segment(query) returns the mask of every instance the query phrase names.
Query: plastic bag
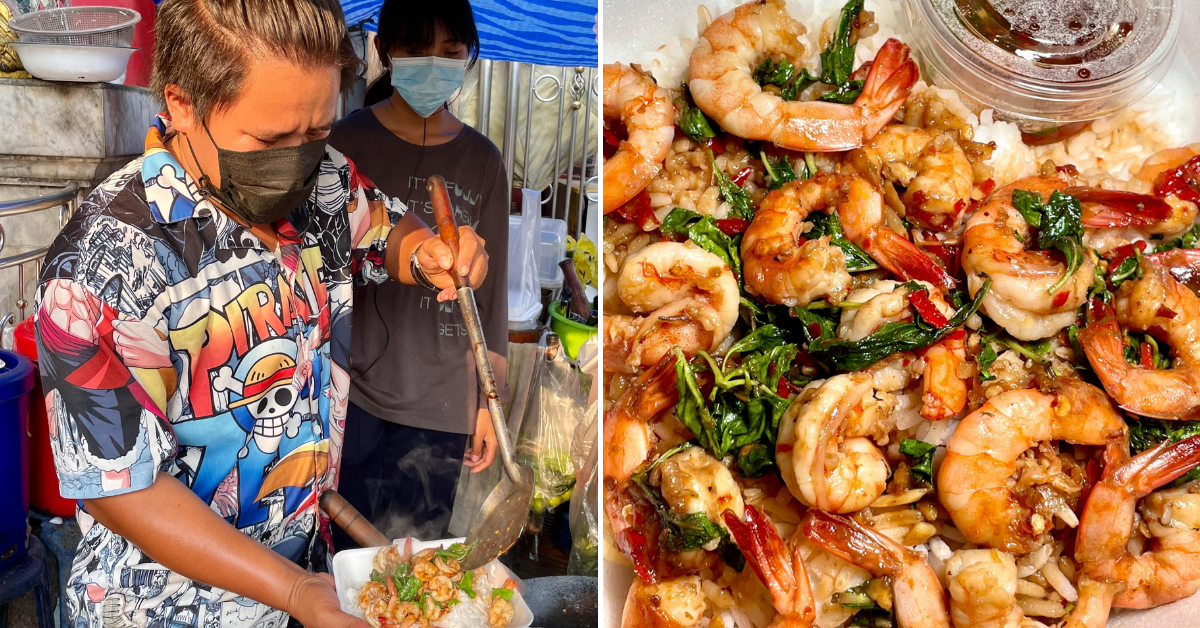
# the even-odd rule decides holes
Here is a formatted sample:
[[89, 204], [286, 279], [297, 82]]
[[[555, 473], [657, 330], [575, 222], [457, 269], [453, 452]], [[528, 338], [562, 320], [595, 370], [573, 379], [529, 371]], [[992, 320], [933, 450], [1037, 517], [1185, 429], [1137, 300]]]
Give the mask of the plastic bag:
[[568, 564], [568, 574], [597, 577], [598, 573], [598, 547], [599, 537], [598, 514], [598, 449], [596, 445], [597, 423], [599, 408], [597, 403], [593, 402], [586, 412], [588, 419], [579, 423], [576, 431], [573, 453], [584, 452], [584, 457], [578, 466], [580, 470], [570, 503], [569, 516], [572, 544]]
[[508, 320], [514, 322], [535, 321], [541, 311], [541, 288], [538, 276], [536, 250], [540, 247], [541, 229], [541, 207], [539, 191], [523, 188], [522, 208], [519, 229], [515, 232], [510, 231], [508, 255], [507, 289], [508, 293]]
[[580, 373], [573, 367], [553, 335], [547, 334], [541, 342], [547, 349], [535, 367], [534, 394], [530, 400], [529, 413], [522, 425], [516, 452], [519, 463], [530, 467], [534, 473], [535, 488], [532, 509], [536, 513], [544, 512], [567, 501], [576, 479], [576, 466], [571, 456], [571, 449], [576, 427], [585, 413], [585, 397], [581, 390]]

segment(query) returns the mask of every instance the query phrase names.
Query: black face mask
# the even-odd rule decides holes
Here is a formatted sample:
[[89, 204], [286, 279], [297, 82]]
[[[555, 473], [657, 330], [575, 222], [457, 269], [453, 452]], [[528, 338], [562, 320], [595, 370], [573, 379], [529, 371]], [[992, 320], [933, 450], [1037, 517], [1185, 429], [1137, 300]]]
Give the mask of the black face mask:
[[[198, 184], [201, 194], [212, 198], [234, 215], [251, 224], [271, 224], [287, 216], [309, 198], [316, 183], [328, 139], [314, 140], [298, 146], [266, 149], [242, 152], [223, 149], [217, 145], [205, 125], [205, 130], [217, 151], [221, 185], [218, 189], [203, 172]], [[195, 156], [189, 139], [188, 144], [195, 161]]]

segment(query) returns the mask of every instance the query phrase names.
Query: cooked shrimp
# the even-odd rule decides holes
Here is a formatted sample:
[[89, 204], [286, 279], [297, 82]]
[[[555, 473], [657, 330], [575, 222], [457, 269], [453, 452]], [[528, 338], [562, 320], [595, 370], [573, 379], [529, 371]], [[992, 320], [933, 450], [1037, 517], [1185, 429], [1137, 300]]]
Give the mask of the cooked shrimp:
[[443, 602], [455, 596], [454, 584], [446, 574], [439, 574], [425, 583], [424, 587], [436, 601]]
[[[697, 445], [668, 458], [661, 465], [661, 491], [664, 500], [674, 513], [680, 515], [703, 513], [712, 521], [721, 521], [721, 513], [729, 509], [740, 517], [744, 509], [741, 489], [735, 481], [728, 467]], [[715, 545], [706, 549], [716, 549]]]
[[456, 559], [447, 557], [436, 557], [433, 561], [434, 565], [438, 568], [441, 573], [450, 576], [456, 576], [461, 570], [461, 565]]
[[658, 242], [648, 246], [626, 260], [618, 281], [618, 293], [623, 303], [636, 313], [650, 313], [643, 317], [614, 319], [612, 326], [606, 329], [606, 349], [634, 367], [654, 364], [678, 345], [689, 357], [700, 350], [714, 351], [722, 343], [737, 322], [740, 294], [737, 281], [729, 267], [720, 258], [690, 242]]
[[639, 578], [635, 579], [630, 588], [623, 611], [621, 628], [699, 628], [702, 622], [706, 605], [705, 597], [699, 576], [687, 576], [670, 580], [664, 580], [653, 584], [645, 582]]
[[[1165, 442], [1125, 462], [1118, 457], [1107, 464], [1101, 479], [1092, 489], [1080, 520], [1075, 556], [1089, 576], [1099, 581], [1125, 586], [1112, 602], [1114, 606], [1128, 608], [1148, 608], [1172, 602], [1189, 596], [1200, 588], [1200, 497], [1186, 487], [1150, 494], [1158, 488], [1179, 477], [1200, 462], [1200, 435], [1173, 444]], [[1138, 500], [1148, 495], [1142, 515], [1152, 535], [1150, 547], [1137, 557], [1128, 551], [1128, 542], [1133, 531], [1135, 510]]]
[[1187, 190], [1174, 190], [1167, 180], [1170, 171], [1183, 166], [1200, 155], [1200, 142], [1186, 146], [1162, 150], [1148, 158], [1135, 176], [1135, 180], [1130, 187], [1144, 193], [1153, 193], [1167, 202], [1171, 208], [1170, 216], [1164, 220], [1148, 226], [1144, 229], [1147, 233], [1174, 236], [1190, 228], [1194, 223], [1198, 213], [1197, 200], [1197, 189], [1200, 184], [1194, 177], [1186, 183]]
[[821, 175], [813, 179], [794, 181], [767, 195], [743, 237], [741, 251], [747, 291], [771, 302], [790, 306], [803, 305], [822, 297], [835, 303], [844, 299], [851, 281], [845, 266], [845, 254], [826, 237], [800, 242], [807, 226], [805, 220], [812, 212], [837, 209], [846, 237], [863, 248], [880, 265], [901, 277], [925, 280], [941, 287], [950, 287], [953, 283], [943, 269], [903, 237], [885, 226], [882, 195], [862, 177], [843, 175]]
[[850, 105], [813, 101], [784, 101], [780, 96], [763, 90], [753, 78], [753, 69], [766, 55], [783, 55], [799, 66], [803, 63], [804, 50], [799, 38], [804, 32], [804, 27], [790, 17], [782, 0], [756, 0], [742, 5], [714, 20], [702, 33], [691, 55], [689, 88], [697, 105], [726, 131], [746, 139], [769, 141], [786, 149], [812, 151], [840, 151], [858, 147], [884, 127], [904, 102], [918, 77], [917, 65], [908, 57], [908, 47], [894, 39], [889, 39], [880, 50], [872, 64], [860, 96]]
[[[1142, 278], [1124, 282], [1117, 290], [1114, 313], [1107, 305], [1093, 309], [1093, 320], [1078, 335], [1090, 363], [1106, 389], [1122, 408], [1141, 416], [1186, 420], [1200, 417], [1200, 297], [1177, 281], [1164, 267], [1144, 258], [1141, 263]], [[1175, 361], [1173, 368], [1164, 371], [1131, 366], [1124, 357], [1125, 339], [1121, 325], [1136, 332], [1155, 330], [1165, 335]]]
[[736, 543], [759, 578], [771, 593], [772, 601], [777, 613], [767, 628], [811, 628], [816, 615], [816, 608], [808, 573], [799, 544], [784, 542], [775, 526], [754, 506], [746, 506], [744, 521], [731, 511], [726, 511], [722, 516]]
[[500, 597], [495, 597], [488, 609], [488, 624], [490, 628], [505, 628], [512, 621], [514, 614], [514, 607], [510, 601]]
[[904, 547], [882, 534], [865, 526], [850, 518], [810, 508], [803, 523], [803, 533], [815, 543], [827, 551], [870, 572], [873, 576], [890, 578], [893, 590], [894, 613], [900, 628], [949, 628], [950, 624], [945, 605], [944, 591], [935, 573], [922, 554]]
[[[957, 550], [946, 562], [946, 576], [950, 597], [950, 614], [955, 628], [1018, 628], [1025, 625], [1025, 616], [1016, 599], [1017, 585], [1017, 566], [1012, 554], [994, 549]], [[1080, 576], [1078, 590], [1079, 596], [1074, 608], [1061, 628], [1103, 628], [1107, 621], [1112, 600], [1113, 587], [1090, 580], [1087, 576]]]
[[[1090, 253], [1085, 254], [1083, 262], [1077, 270], [1064, 280], [1067, 267], [1044, 251], [1026, 251], [1026, 243], [1032, 242], [1031, 229], [1012, 202], [1012, 192], [1019, 189], [1039, 194], [1045, 202], [1053, 192], [1065, 189], [1068, 182], [1056, 177], [1039, 176], [1022, 179], [994, 193], [987, 202], [968, 219], [963, 239], [963, 266], [967, 273], [969, 291], [974, 297], [988, 277], [994, 282], [981, 304], [984, 312], [1014, 337], [1023, 340], [1039, 340], [1053, 335], [1075, 322], [1077, 308], [1084, 303], [1093, 281], [1094, 261]], [[1054, 292], [1049, 291], [1061, 282], [1061, 286]]]
[[412, 565], [413, 575], [422, 580], [426, 581], [431, 580], [441, 574], [434, 564], [428, 560], [420, 560], [414, 559]]
[[[963, 419], [947, 443], [947, 454], [940, 467], [937, 484], [940, 502], [949, 512], [956, 526], [970, 542], [1016, 553], [1029, 553], [1045, 541], [1045, 536], [1053, 527], [1046, 514], [1038, 512], [1018, 493], [1011, 479], [1017, 471], [1020, 454], [1044, 442], [1061, 440], [1084, 445], [1106, 445], [1126, 442], [1126, 425], [1102, 391], [1079, 380], [1059, 376], [1051, 393], [1044, 393], [1034, 390], [1012, 390], [994, 397]], [[1061, 497], [1040, 505], [1057, 510], [1069, 507]]]
[[606, 64], [603, 69], [604, 91], [604, 118], [620, 118], [627, 132], [627, 139], [621, 141], [615, 154], [604, 163], [603, 171], [604, 187], [603, 207], [605, 215], [619, 208], [643, 190], [661, 168], [674, 136], [674, 106], [667, 91], [656, 84], [652, 78], [636, 68], [621, 64]]
[[948, 134], [935, 135], [921, 128], [897, 124], [887, 126], [861, 148], [851, 152], [846, 159], [849, 164], [879, 187], [885, 182], [893, 182], [905, 188], [903, 200], [908, 216], [922, 226], [939, 231], [952, 230], [958, 226], [969, 203], [974, 177], [973, 168], [961, 146]]
[[[967, 378], [963, 376], [963, 366], [967, 362], [963, 333], [955, 333], [927, 348], [922, 355], [925, 364], [923, 377], [922, 416], [931, 420], [940, 420], [957, 416], [966, 405], [968, 389]], [[861, 304], [854, 308], [843, 308], [838, 333], [839, 338], [855, 341], [861, 340], [888, 323], [911, 321], [913, 316], [909, 298], [910, 290], [893, 280], [879, 280], [867, 287], [856, 290], [847, 297], [848, 301]], [[954, 310], [931, 284], [921, 282], [925, 287], [929, 303], [947, 320], [953, 316]]]

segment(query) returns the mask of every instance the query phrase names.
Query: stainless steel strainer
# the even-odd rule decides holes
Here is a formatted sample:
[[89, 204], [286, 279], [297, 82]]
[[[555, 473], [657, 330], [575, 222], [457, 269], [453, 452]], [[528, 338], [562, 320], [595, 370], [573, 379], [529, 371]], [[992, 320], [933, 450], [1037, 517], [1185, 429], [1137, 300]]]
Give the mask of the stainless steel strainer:
[[138, 11], [114, 7], [68, 7], [37, 11], [14, 17], [9, 24], [10, 29], [17, 34], [21, 42], [119, 47], [131, 47], [134, 35], [134, 26], [142, 19]]

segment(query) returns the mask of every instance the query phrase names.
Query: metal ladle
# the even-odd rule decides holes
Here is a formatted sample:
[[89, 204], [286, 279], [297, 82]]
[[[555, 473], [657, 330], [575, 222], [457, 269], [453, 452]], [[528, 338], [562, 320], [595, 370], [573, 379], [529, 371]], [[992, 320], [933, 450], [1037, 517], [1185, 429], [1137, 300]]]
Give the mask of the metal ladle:
[[[473, 292], [468, 278], [461, 276], [452, 268], [450, 272], [457, 290], [457, 298], [472, 346], [478, 374], [487, 400], [504, 472], [499, 483], [486, 498], [466, 538], [468, 553], [461, 562], [463, 569], [473, 569], [484, 566], [509, 549], [519, 538], [527, 520], [534, 487], [532, 469], [516, 465], [503, 409], [501, 405]], [[440, 237], [449, 247], [457, 261], [459, 246], [459, 235], [445, 181], [440, 175], [432, 175], [426, 180]]]

